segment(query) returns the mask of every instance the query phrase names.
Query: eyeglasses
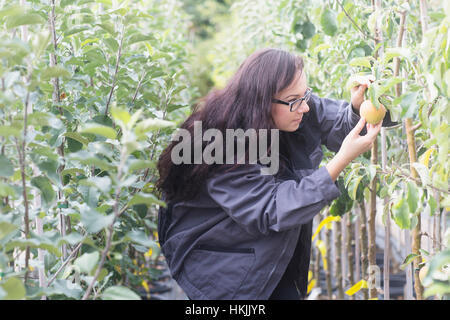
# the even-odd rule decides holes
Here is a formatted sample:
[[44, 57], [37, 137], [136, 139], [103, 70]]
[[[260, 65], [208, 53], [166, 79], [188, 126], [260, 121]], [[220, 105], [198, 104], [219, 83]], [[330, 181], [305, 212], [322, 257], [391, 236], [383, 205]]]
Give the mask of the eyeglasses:
[[311, 88], [307, 88], [307, 89], [304, 96], [298, 99], [293, 100], [289, 102], [287, 102], [277, 99], [273, 99], [272, 102], [287, 105], [290, 107], [290, 111], [293, 112], [297, 110], [301, 105], [304, 102], [302, 101], [308, 102], [308, 101], [310, 98], [312, 93], [312, 89]]

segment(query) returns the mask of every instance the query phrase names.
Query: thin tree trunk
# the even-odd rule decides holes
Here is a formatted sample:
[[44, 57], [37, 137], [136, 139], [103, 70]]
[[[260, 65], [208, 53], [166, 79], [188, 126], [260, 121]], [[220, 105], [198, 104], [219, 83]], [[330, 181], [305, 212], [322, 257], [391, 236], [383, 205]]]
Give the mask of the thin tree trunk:
[[[314, 247], [314, 263], [313, 274], [313, 278], [316, 279], [316, 284], [319, 288], [320, 286], [320, 249], [319, 251], [317, 247]], [[318, 214], [316, 220], [318, 222], [320, 222], [320, 214]], [[316, 228], [318, 225], [318, 223], [316, 223]]]
[[354, 231], [354, 235], [355, 253], [354, 258], [355, 256], [354, 262], [355, 260], [355, 273], [354, 280], [356, 284], [360, 279], [361, 281], [361, 261], [360, 256], [361, 258], [360, 235], [361, 226], [360, 217], [360, 206], [357, 206], [353, 209], [355, 210], [356, 220]]
[[[405, 270], [406, 274], [405, 296], [405, 300], [412, 300], [413, 298], [413, 285], [412, 268], [411, 264], [408, 264]], [[402, 255], [406, 256], [410, 251], [411, 253], [411, 234], [409, 230], [406, 229], [402, 231], [404, 231], [405, 243], [405, 247], [404, 254]]]
[[[348, 273], [347, 277], [349, 282], [350, 287], [351, 287], [355, 284], [354, 275], [354, 263], [353, 240], [353, 226], [351, 216], [352, 212], [349, 212], [347, 216], [346, 225], [346, 235], [347, 233], [346, 245], [347, 259]], [[350, 300], [354, 300], [355, 296], [354, 295], [350, 297]]]
[[[390, 210], [388, 210], [388, 214], [386, 214], [385, 237], [385, 244], [384, 267], [384, 300], [390, 300], [390, 285], [389, 280], [391, 255], [390, 237], [391, 239], [390, 213], [389, 215]], [[404, 36], [406, 16], [406, 10], [400, 13], [400, 26], [396, 44], [398, 47], [402, 47]], [[400, 70], [400, 60], [397, 56], [394, 59], [394, 72], [393, 76], [398, 77]], [[397, 97], [401, 96], [402, 92], [402, 83], [395, 84], [395, 93]], [[385, 171], [387, 161], [384, 154], [386, 153], [385, 147], [382, 147], [382, 167]], [[394, 262], [393, 268], [392, 272], [398, 272], [398, 265]], [[385, 134], [385, 130], [382, 129], [381, 135]], [[385, 198], [384, 206], [388, 205], [386, 202], [387, 198]]]
[[349, 212], [343, 216], [343, 217], [341, 225], [342, 239], [341, 250], [342, 274], [342, 278], [343, 278], [342, 282], [343, 288], [346, 288], [347, 284], [348, 267], [347, 266], [348, 258], [347, 260], [348, 255], [347, 248], [347, 237], [348, 239], [347, 230], [347, 224], [346, 222], [349, 216]]
[[[377, 181], [378, 179], [376, 175], [370, 183], [370, 203], [368, 219], [369, 238], [368, 253], [369, 266], [376, 266], [376, 235], [375, 231], [376, 209], [376, 193]], [[371, 153], [371, 164], [375, 166], [378, 164], [378, 142], [376, 139], [373, 143]], [[379, 21], [379, 17], [375, 24], [375, 31], [374, 29], [375, 37], [375, 47], [382, 39], [382, 34], [380, 28]], [[377, 298], [377, 287], [372, 286], [369, 292], [369, 298]], [[381, 0], [375, 0], [373, 7], [375, 12], [381, 12]], [[374, 55], [374, 58], [377, 59], [379, 55], [379, 51], [377, 50]]]
[[[419, 276], [419, 272], [420, 270], [419, 265], [422, 260], [421, 254], [419, 250], [421, 247], [421, 211], [417, 215], [417, 223], [412, 233], [412, 253], [418, 256], [413, 260], [414, 282], [414, 288], [417, 300], [423, 300], [423, 291], [424, 289], [420, 281]], [[418, 174], [412, 164], [417, 162], [417, 153], [416, 149], [414, 132], [415, 132], [411, 117], [405, 120], [405, 126], [407, 138], [408, 150], [410, 165], [410, 173], [413, 178], [418, 178]], [[426, 18], [427, 20], [426, 4], [424, 0], [420, 0], [420, 18], [422, 30], [422, 36], [424, 37], [427, 30], [427, 25]]]
[[425, 0], [420, 0], [420, 6], [419, 4], [420, 12], [420, 20], [422, 32], [422, 37], [425, 37], [425, 34], [428, 29], [428, 25], [427, 20], [428, 16], [427, 15], [427, 5]]
[[442, 249], [441, 246], [442, 241], [441, 220], [440, 199], [440, 194], [435, 189], [434, 192], [434, 196], [436, 200], [437, 206], [436, 211], [434, 215], [435, 225], [434, 237], [437, 241], [432, 242], [436, 245], [433, 245], [434, 253], [436, 253]]
[[113, 93], [116, 85], [119, 68], [120, 61], [122, 54], [122, 50], [124, 37], [125, 29], [125, 24], [122, 24], [122, 30], [121, 30], [119, 46], [117, 55], [116, 60], [115, 68], [112, 81], [112, 85], [109, 93], [105, 109], [105, 113], [103, 114], [107, 115], [109, 110], [109, 108], [112, 98]]
[[320, 251], [316, 248], [315, 254], [315, 258], [316, 262], [314, 266], [314, 279], [316, 279], [316, 283], [317, 287], [320, 287], [320, 262], [321, 264], [320, 257]]
[[[413, 230], [412, 235], [412, 253], [418, 255], [413, 261], [414, 279], [414, 287], [416, 295], [416, 300], [423, 300], [423, 287], [420, 281], [419, 276], [419, 265], [422, 259], [421, 254], [419, 250], [421, 247], [421, 215], [420, 210], [417, 216], [417, 223]], [[411, 118], [405, 119], [405, 126], [407, 137], [408, 150], [409, 156], [411, 177], [418, 178], [418, 174], [412, 164], [417, 162], [417, 158], [415, 142], [414, 131], [412, 128], [413, 126]]]
[[[368, 280], [367, 276], [368, 264], [368, 255], [367, 232], [366, 210], [364, 202], [359, 203], [361, 207], [360, 214], [360, 238], [361, 260], [361, 279]], [[368, 290], [365, 288], [362, 289], [364, 300], [368, 300]]]
[[[29, 202], [27, 193], [26, 182], [25, 164], [26, 162], [26, 145], [28, 125], [28, 116], [30, 100], [30, 94], [27, 88], [27, 92], [24, 104], [23, 136], [21, 144], [20, 146], [16, 138], [16, 144], [19, 160], [20, 169], [22, 186], [23, 190], [24, 208], [24, 236], [26, 240], [29, 236], [30, 231], [29, 206]], [[29, 272], [30, 247], [28, 245], [25, 250], [25, 267], [24, 284], [26, 285], [28, 278]], [[24, 81], [27, 85], [31, 82], [32, 68], [30, 62], [28, 62], [28, 66], [27, 75], [24, 79]], [[22, 33], [21, 35], [24, 42], [28, 42], [28, 28], [26, 25], [22, 27]], [[20, 3], [21, 6], [25, 6], [25, 0], [21, 0]]]
[[341, 258], [342, 250], [341, 251], [342, 245], [342, 225], [341, 221], [335, 221], [335, 237], [336, 235], [335, 244], [335, 269], [337, 286], [338, 294], [338, 299], [343, 301], [344, 297], [343, 283], [342, 268], [342, 262]]
[[[58, 47], [56, 31], [55, 1], [56, 0], [51, 0], [51, 10], [49, 13], [49, 30], [50, 30], [53, 48], [53, 51], [50, 55], [50, 66], [56, 66], [58, 63], [56, 54]], [[60, 85], [59, 78], [57, 77], [52, 79], [53, 86], [53, 90], [52, 97], [54, 102], [59, 104], [61, 102]], [[63, 238], [66, 234], [66, 218], [62, 212], [62, 208], [60, 207], [58, 208], [59, 214], [59, 223], [60, 233]], [[63, 192], [60, 187], [58, 190], [58, 204], [63, 206], [67, 206], [68, 202], [64, 200], [64, 196]], [[57, 149], [58, 154], [63, 160], [65, 156], [64, 154], [65, 137], [63, 137], [61, 145]], [[66, 260], [68, 255], [67, 250], [67, 245], [62, 243], [62, 261]], [[65, 167], [64, 163], [60, 165], [57, 170], [61, 184], [63, 179], [62, 172]], [[61, 116], [63, 114], [63, 109], [60, 107], [58, 107]]]
[[[127, 207], [127, 204], [121, 209], [119, 209], [120, 203], [120, 195], [122, 188], [120, 185], [116, 186], [115, 195], [115, 201], [113, 206], [113, 210], [114, 218], [111, 224], [107, 226], [106, 233], [107, 235], [105, 247], [102, 252], [99, 264], [98, 264], [92, 280], [91, 281], [82, 298], [82, 300], [87, 300], [89, 297], [99, 276], [104, 264], [106, 260], [107, 255], [111, 247], [113, 238], [114, 230], [114, 225], [117, 220]], [[120, 162], [118, 167], [117, 180], [120, 182], [124, 173], [123, 170], [127, 156], [124, 150], [121, 150], [120, 157]], [[96, 292], [95, 297], [99, 294]]]
[[[367, 223], [368, 225], [368, 241], [369, 239], [368, 248], [368, 266], [376, 266], [376, 234], [375, 230], [376, 208], [376, 192], [377, 178], [375, 177], [371, 183], [370, 200], [370, 210]], [[371, 163], [375, 165], [378, 163], [378, 158], [377, 154], [378, 150], [378, 144], [376, 139], [373, 144], [372, 150]], [[374, 286], [370, 289], [369, 296], [371, 298], [377, 298], [377, 290]]]
[[[390, 300], [390, 288], [389, 283], [390, 279], [389, 274], [390, 276], [390, 265], [391, 255], [390, 240], [391, 236], [390, 219], [389, 208], [385, 217], [385, 232], [384, 251], [383, 262], [384, 260], [383, 269], [383, 280], [384, 286], [383, 290], [384, 294], [384, 300]], [[382, 166], [383, 170], [385, 170], [387, 165], [386, 135], [386, 131], [383, 127], [381, 130], [381, 140], [382, 144], [381, 148]], [[387, 196], [383, 199], [384, 207], [385, 209], [389, 204], [389, 200]]]
[[332, 272], [331, 267], [332, 267], [331, 260], [331, 230], [327, 229], [326, 229], [325, 233], [326, 253], [327, 267], [325, 271], [326, 280], [328, 297], [330, 300], [333, 299], [332, 290], [332, 285], [331, 276]]

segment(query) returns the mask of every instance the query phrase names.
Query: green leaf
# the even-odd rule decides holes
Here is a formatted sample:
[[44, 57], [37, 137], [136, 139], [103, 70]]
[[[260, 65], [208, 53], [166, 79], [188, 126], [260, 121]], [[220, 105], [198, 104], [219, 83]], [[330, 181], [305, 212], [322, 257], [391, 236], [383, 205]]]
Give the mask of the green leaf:
[[17, 278], [13, 277], [9, 278], [3, 283], [0, 286], [3, 290], [7, 293], [5, 297], [2, 298], [5, 300], [20, 300], [24, 298], [26, 293], [26, 291], [22, 281]]
[[[450, 283], [449, 279], [448, 274], [448, 270], [443, 270], [446, 266], [450, 265], [450, 249], [445, 249], [435, 255], [430, 261], [429, 266], [429, 270], [424, 279], [424, 283], [432, 283], [432, 285], [426, 290], [424, 294], [426, 297], [437, 294], [443, 294], [450, 293]], [[445, 273], [448, 275], [445, 277]], [[446, 278], [441, 277], [443, 276]]]
[[138, 34], [133, 34], [125, 41], [126, 45], [130, 45], [136, 43], [144, 41], [155, 40], [155, 38], [152, 34], [148, 35]]
[[31, 179], [31, 185], [32, 185], [39, 189], [41, 193], [41, 199], [43, 200], [44, 206], [48, 208], [56, 198], [56, 194], [49, 179], [47, 177], [43, 176], [39, 176]]
[[325, 8], [322, 12], [320, 19], [320, 22], [324, 33], [330, 36], [334, 36], [336, 33], [338, 28], [337, 27], [336, 13], [328, 8]]
[[131, 118], [131, 116], [127, 110], [116, 107], [113, 106], [111, 109], [111, 116], [112, 116], [114, 120], [122, 122], [125, 126], [128, 124]]
[[106, 171], [111, 170], [115, 168], [115, 166], [114, 166], [105, 160], [101, 159], [93, 154], [84, 150], [80, 150], [80, 151], [70, 154], [70, 158], [73, 160], [76, 160], [83, 164], [88, 165], [92, 165]]
[[396, 47], [394, 48], [387, 48], [384, 53], [384, 58], [383, 63], [385, 64], [395, 57], [399, 57], [407, 59], [410, 59], [412, 55], [410, 49], [401, 47]]
[[429, 184], [429, 169], [424, 165], [420, 163], [416, 162], [415, 161], [412, 165], [416, 170], [421, 180], [423, 186]]
[[62, 240], [63, 241], [66, 243], [68, 243], [73, 246], [78, 244], [79, 243], [84, 240], [83, 236], [77, 232], [75, 231], [70, 231], [72, 232], [65, 236], [64, 236]]
[[92, 28], [88, 26], [78, 26], [73, 28], [72, 28], [64, 32], [64, 36], [66, 37], [70, 37], [69, 36], [86, 30], [90, 30]]
[[402, 112], [401, 113], [401, 117], [404, 118], [413, 118], [418, 109], [417, 100], [418, 92], [410, 92], [405, 94], [404, 94], [394, 100], [393, 103], [394, 105], [399, 104], [401, 107]]
[[84, 179], [79, 182], [80, 185], [91, 186], [100, 190], [104, 193], [108, 193], [110, 191], [111, 187], [111, 179], [107, 176], [103, 176], [105, 177], [91, 177], [87, 179]]
[[392, 208], [393, 214], [393, 218], [397, 225], [402, 229], [410, 229], [411, 227], [411, 219], [410, 219], [408, 203], [406, 202], [404, 198], [400, 198], [398, 202], [394, 204]]
[[53, 78], [61, 77], [65, 79], [70, 79], [71, 77], [71, 73], [67, 70], [61, 66], [56, 65], [58, 66], [54, 66], [48, 67], [42, 71], [41, 75], [41, 79], [45, 81], [49, 80]]
[[106, 215], [106, 216], [100, 213], [94, 209], [85, 206], [81, 208], [81, 221], [84, 226], [89, 233], [96, 233], [110, 225], [114, 219], [114, 214]]
[[6, 221], [0, 221], [0, 240], [12, 232], [18, 229], [18, 226], [17, 226]]
[[135, 128], [135, 132], [137, 136], [141, 136], [145, 134], [147, 132], [169, 127], [173, 127], [176, 124], [170, 121], [169, 121], [158, 119], [154, 119], [150, 118], [142, 121], [137, 124]]
[[9, 177], [13, 175], [14, 173], [14, 168], [12, 162], [5, 156], [4, 155], [0, 155], [0, 177]]
[[36, 13], [25, 13], [23, 14], [8, 16], [6, 19], [6, 28], [9, 29], [15, 28], [19, 26], [25, 25], [42, 24], [46, 22], [46, 20], [40, 15]]
[[110, 22], [103, 22], [105, 23], [97, 24], [97, 26], [98, 26], [102, 28], [102, 29], [106, 31], [113, 36], [117, 35], [116, 34], [114, 27], [114, 25]]
[[77, 283], [72, 283], [72, 279], [68, 280], [62, 279], [55, 279], [51, 286], [42, 290], [42, 295], [45, 295], [49, 297], [55, 295], [61, 296], [62, 295], [76, 300], [80, 299], [83, 292], [82, 288]]
[[116, 139], [116, 133], [114, 129], [108, 126], [103, 125], [99, 124], [88, 124], [79, 132], [82, 133], [88, 133], [97, 134], [105, 137], [111, 139]]
[[61, 174], [64, 176], [65, 175], [71, 175], [72, 177], [76, 177], [77, 175], [78, 174], [83, 175], [85, 174], [84, 170], [77, 168], [67, 168], [69, 169], [64, 169]]
[[364, 176], [358, 176], [350, 181], [348, 191], [349, 195], [352, 200], [356, 200], [356, 195], [358, 188], [358, 186], [363, 177]]
[[410, 182], [408, 182], [407, 185], [408, 190], [407, 193], [407, 200], [409, 208], [409, 210], [411, 213], [415, 213], [417, 209], [419, 201], [418, 196], [418, 191], [417, 187], [414, 183]]
[[370, 69], [371, 68], [370, 57], [355, 57], [348, 63], [352, 66], [361, 66], [366, 67]]
[[76, 140], [72, 139], [66, 136], [67, 146], [71, 153], [72, 152], [76, 152], [82, 149], [83, 148], [83, 144]]
[[177, 104], [170, 104], [169, 106], [168, 104], [167, 111], [168, 113], [172, 112], [181, 108], [189, 107], [187, 106], [189, 105]]
[[371, 165], [368, 167], [367, 171], [369, 175], [369, 182], [370, 184], [375, 177], [376, 175], [377, 166], [373, 164], [369, 164]]
[[0, 10], [0, 18], [11, 16], [15, 16], [22, 15], [25, 13], [25, 7], [20, 5], [12, 5], [10, 6], [3, 8], [5, 9]]
[[63, 135], [67, 137], [77, 141], [81, 143], [86, 146], [89, 144], [89, 140], [79, 134], [80, 133], [74, 132], [67, 132], [63, 134]]
[[12, 136], [18, 138], [22, 133], [21, 129], [11, 126], [6, 126], [2, 125], [4, 126], [0, 126], [0, 136], [7, 137]]
[[30, 125], [38, 126], [42, 127], [43, 126], [49, 126], [56, 129], [59, 129], [63, 128], [63, 124], [61, 120], [54, 116], [53, 114], [44, 112], [37, 112], [37, 111], [28, 115], [28, 120]]
[[309, 39], [313, 37], [315, 33], [315, 25], [309, 21], [306, 21], [306, 22], [302, 24], [301, 32], [303, 36], [304, 39]]
[[146, 160], [136, 160], [132, 161], [128, 167], [128, 168], [130, 172], [133, 171], [140, 170], [148, 168], [154, 168], [156, 167], [154, 161]]
[[434, 215], [435, 211], [436, 211], [437, 205], [436, 199], [432, 196], [430, 196], [428, 200], [428, 204], [430, 209], [430, 214], [433, 215]]
[[0, 181], [0, 197], [7, 197], [9, 196], [14, 197], [16, 194], [15, 190], [9, 185], [5, 183]]
[[80, 185], [78, 188], [78, 190], [82, 196], [84, 201], [88, 206], [92, 208], [96, 208], [98, 207], [98, 203], [100, 196], [100, 191], [96, 188], [90, 186], [86, 186]]
[[410, 254], [406, 257], [404, 261], [400, 267], [403, 271], [416, 257], [418, 257], [421, 255], [412, 253]]
[[89, 274], [93, 271], [99, 260], [100, 256], [98, 251], [95, 251], [91, 253], [85, 253], [81, 256], [75, 260], [74, 265], [78, 266], [81, 272], [83, 272]]
[[136, 193], [129, 202], [128, 205], [130, 206], [138, 204], [147, 204], [145, 205], [157, 204], [161, 206], [166, 206], [164, 201], [159, 200], [157, 197], [152, 194]]
[[129, 239], [136, 243], [146, 247], [149, 248], [156, 248], [157, 246], [156, 242], [154, 241], [142, 231], [140, 230], [131, 230], [133, 231], [129, 231], [126, 235]]
[[26, 247], [43, 249], [48, 251], [48, 252], [60, 257], [61, 255], [60, 249], [58, 248], [58, 244], [61, 239], [59, 235], [56, 231], [47, 231], [42, 235], [37, 235], [31, 232], [30, 238], [26, 239], [19, 239], [15, 238], [15, 240], [9, 241], [6, 245], [6, 250], [11, 250], [15, 248], [21, 249], [25, 249]]
[[426, 298], [437, 295], [443, 296], [447, 294], [450, 294], [450, 285], [446, 282], [436, 281], [429, 286], [431, 287], [426, 288], [424, 292], [424, 297]]
[[141, 300], [141, 299], [136, 293], [125, 287], [121, 286], [111, 286], [113, 287], [109, 287], [102, 293], [101, 298], [104, 300]]
[[54, 184], [58, 184], [60, 181], [59, 174], [58, 176], [57, 170], [59, 165], [58, 161], [53, 161], [55, 160], [47, 159], [49, 160], [42, 161], [38, 163], [38, 167], [41, 171], [47, 175], [47, 177], [51, 179]]
[[385, 93], [397, 84], [402, 82], [405, 79], [397, 77], [393, 77], [387, 80], [383, 80], [380, 82], [379, 91], [378, 89], [377, 96], [379, 97]]

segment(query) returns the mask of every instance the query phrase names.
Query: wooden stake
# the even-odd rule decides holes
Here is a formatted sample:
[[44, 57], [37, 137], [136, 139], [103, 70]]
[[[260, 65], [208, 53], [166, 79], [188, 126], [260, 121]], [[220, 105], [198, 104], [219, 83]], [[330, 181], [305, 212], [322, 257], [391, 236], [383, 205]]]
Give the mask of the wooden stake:
[[[368, 266], [368, 254], [367, 233], [366, 210], [365, 206], [364, 201], [360, 203], [360, 240], [361, 262], [361, 279], [368, 280], [367, 274]], [[368, 292], [366, 288], [362, 289], [364, 300], [368, 300]]]
[[[351, 216], [352, 212], [349, 212], [347, 216], [346, 222], [346, 226], [347, 232], [346, 230], [347, 237], [346, 241], [347, 251], [346, 249], [348, 262], [347, 261], [348, 272], [347, 279], [348, 277], [350, 287], [354, 285], [355, 284], [354, 273], [354, 261], [355, 263], [353, 248], [352, 246], [353, 242], [353, 226]], [[354, 300], [355, 296], [354, 295], [350, 297], [350, 300]]]
[[342, 268], [342, 263], [341, 256], [342, 252], [341, 248], [342, 244], [342, 232], [341, 221], [335, 221], [334, 223], [336, 240], [335, 238], [335, 264], [336, 278], [338, 293], [338, 299], [343, 301], [344, 297], [343, 283]]

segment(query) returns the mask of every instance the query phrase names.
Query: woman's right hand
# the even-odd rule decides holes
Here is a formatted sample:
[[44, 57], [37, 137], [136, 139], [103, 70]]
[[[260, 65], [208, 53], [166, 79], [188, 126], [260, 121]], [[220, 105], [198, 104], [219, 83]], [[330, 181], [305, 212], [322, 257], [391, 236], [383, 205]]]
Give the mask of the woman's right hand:
[[335, 181], [339, 175], [352, 160], [370, 149], [378, 134], [381, 129], [382, 121], [376, 125], [367, 124], [367, 134], [363, 136], [359, 135], [361, 131], [366, 123], [365, 119], [361, 117], [360, 121], [357, 124], [349, 133], [342, 142], [341, 147], [337, 154], [327, 163], [326, 167], [332, 180]]
[[340, 149], [338, 153], [344, 159], [349, 163], [361, 154], [371, 149], [372, 145], [381, 129], [382, 125], [382, 121], [375, 125], [367, 123], [367, 131], [366, 135], [362, 136], [359, 135], [361, 131], [366, 123], [366, 121], [362, 116], [357, 124], [349, 133], [343, 141]]

